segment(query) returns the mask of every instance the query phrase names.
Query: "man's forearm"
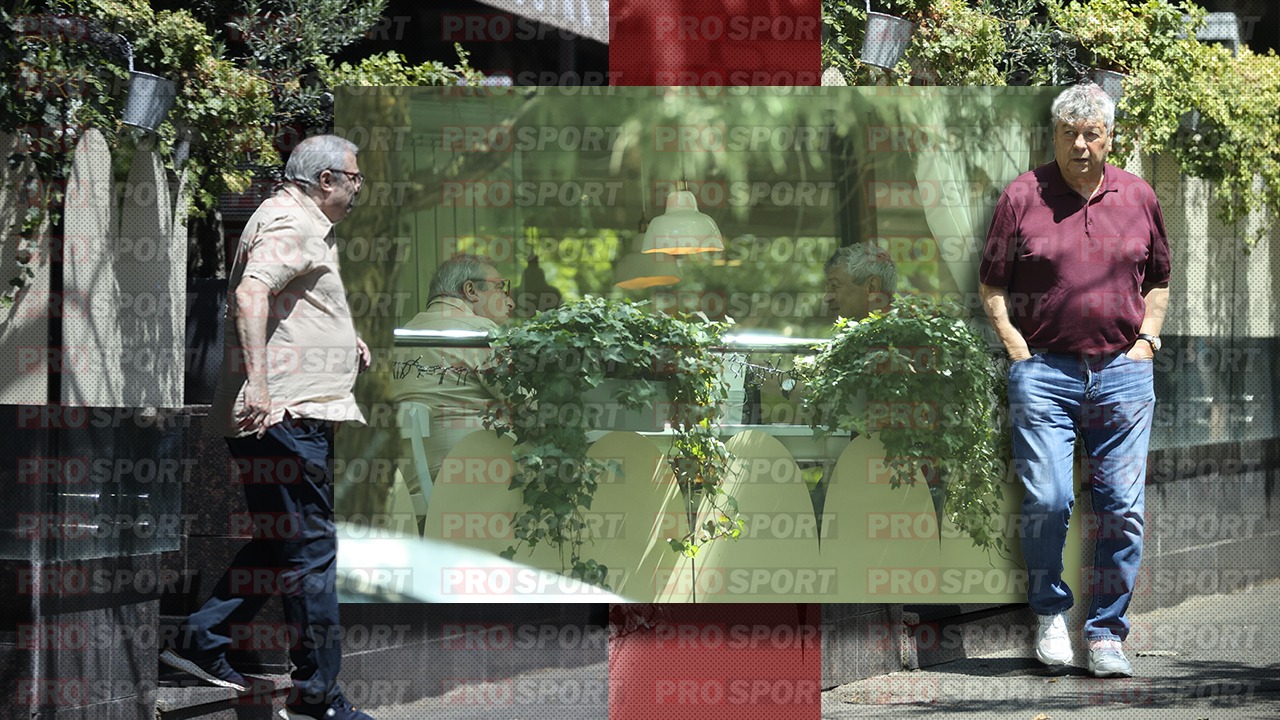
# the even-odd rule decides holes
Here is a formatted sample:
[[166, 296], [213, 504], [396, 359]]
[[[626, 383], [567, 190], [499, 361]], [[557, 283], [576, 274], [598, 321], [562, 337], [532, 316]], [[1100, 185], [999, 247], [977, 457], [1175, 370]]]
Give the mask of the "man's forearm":
[[1140, 333], [1159, 336], [1162, 328], [1169, 300], [1169, 291], [1167, 287], [1151, 287], [1146, 289], [1143, 294], [1145, 302], [1145, 314], [1140, 329]]
[[1010, 357], [1016, 360], [1025, 358], [1030, 354], [1026, 341], [1010, 319], [1008, 311], [1008, 294], [1005, 288], [980, 284], [979, 288], [984, 309], [991, 324]]
[[265, 383], [267, 375], [266, 338], [267, 312], [270, 295], [270, 290], [265, 284], [254, 278], [244, 278], [235, 292], [236, 309], [235, 316], [235, 325], [245, 365], [246, 376], [249, 384]]

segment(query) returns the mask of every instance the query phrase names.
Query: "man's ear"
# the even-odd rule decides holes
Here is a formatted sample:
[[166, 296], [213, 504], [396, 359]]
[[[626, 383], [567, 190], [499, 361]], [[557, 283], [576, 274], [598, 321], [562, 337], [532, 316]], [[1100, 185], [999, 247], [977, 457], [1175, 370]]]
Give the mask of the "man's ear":
[[474, 282], [466, 279], [460, 289], [460, 294], [464, 300], [473, 301], [477, 299], [479, 295]]
[[882, 289], [882, 280], [877, 276], [872, 276], [868, 281], [868, 294], [880, 293]]
[[326, 169], [317, 175], [315, 184], [317, 188], [329, 189], [337, 183], [335, 179], [336, 173], [331, 170]]

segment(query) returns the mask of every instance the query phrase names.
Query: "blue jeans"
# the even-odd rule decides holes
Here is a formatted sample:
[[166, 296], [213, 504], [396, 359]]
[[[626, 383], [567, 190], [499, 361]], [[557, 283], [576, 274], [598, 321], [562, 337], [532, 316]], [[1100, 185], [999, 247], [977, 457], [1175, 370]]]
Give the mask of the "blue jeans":
[[282, 596], [285, 622], [291, 630], [294, 694], [289, 702], [326, 705], [338, 694], [336, 681], [341, 661], [338, 627], [339, 606], [336, 591], [336, 531], [333, 518], [333, 423], [287, 419], [269, 428], [263, 437], [226, 438], [239, 472], [254, 533], [253, 539], [239, 551], [203, 606], [188, 617], [182, 629], [189, 656], [195, 659], [221, 656], [232, 642], [227, 634], [250, 622], [273, 595]]
[[1038, 615], [1054, 615], [1073, 606], [1072, 591], [1062, 577], [1062, 558], [1073, 502], [1074, 447], [1078, 434], [1088, 459], [1086, 485], [1091, 491], [1097, 539], [1093, 568], [1083, 580], [1089, 582], [1092, 598], [1084, 630], [1086, 639], [1125, 640], [1130, 629], [1125, 614], [1131, 599], [1141, 560], [1146, 462], [1154, 408], [1153, 362], [1132, 360], [1123, 354], [1087, 360], [1075, 355], [1041, 354], [1013, 364], [1009, 372], [1009, 397], [1013, 455], [1017, 472], [1026, 489], [1019, 535], [1029, 576], [1028, 604]]

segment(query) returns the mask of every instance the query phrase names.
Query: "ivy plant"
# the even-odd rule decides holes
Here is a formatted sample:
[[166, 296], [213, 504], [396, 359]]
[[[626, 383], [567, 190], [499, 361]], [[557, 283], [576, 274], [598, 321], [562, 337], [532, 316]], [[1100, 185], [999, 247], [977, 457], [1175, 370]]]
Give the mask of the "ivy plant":
[[1203, 21], [1204, 10], [1190, 6], [1154, 0], [1133, 4], [1120, 0], [1091, 0], [1086, 3], [1049, 3], [1050, 16], [1060, 27], [1072, 29], [1098, 69], [1118, 72], [1129, 76], [1117, 109], [1124, 121], [1122, 125], [1137, 132], [1115, 134], [1113, 151], [1122, 158], [1135, 150], [1135, 140], [1140, 140], [1144, 150], [1157, 152], [1164, 148], [1179, 128], [1182, 116], [1197, 103], [1195, 78], [1198, 73], [1198, 43], [1186, 33], [1187, 27]]
[[934, 0], [918, 24], [905, 60], [912, 65], [915, 79], [931, 85], [974, 85], [999, 86], [1007, 83], [999, 65], [1006, 51], [1001, 21], [968, 5], [964, 0]]
[[720, 537], [738, 537], [744, 523], [737, 518], [736, 502], [719, 488], [730, 457], [714, 429], [728, 391], [719, 378], [723, 359], [711, 351], [728, 326], [698, 316], [654, 314], [646, 303], [587, 297], [539, 313], [524, 324], [506, 328], [492, 342], [496, 361], [483, 371], [507, 401], [486, 418], [486, 426], [514, 435], [517, 444], [511, 489], [521, 491], [525, 508], [512, 520], [516, 542], [501, 554], [512, 559], [521, 546], [547, 542], [561, 550], [562, 570], [586, 582], [605, 584], [608, 568], [584, 556], [583, 546], [592, 540], [583, 514], [591, 508], [593, 495], [606, 473], [619, 473], [616, 464], [587, 457], [590, 408], [583, 407], [582, 395], [609, 378], [630, 380], [612, 398], [628, 410], [654, 406], [666, 390], [668, 419], [675, 436], [668, 459], [688, 507], [697, 508], [703, 498], [711, 499], [714, 518], [680, 538], [667, 539], [675, 548], [692, 555], [700, 545]]
[[35, 275], [35, 260], [52, 249], [44, 246], [52, 229], [60, 228], [66, 181], [70, 171], [72, 149], [87, 127], [104, 127], [109, 139], [122, 102], [118, 90], [120, 75], [104, 58], [125, 58], [124, 44], [101, 25], [88, 18], [51, 11], [44, 6], [21, 3], [11, 10], [0, 9], [0, 72], [14, 81], [0, 86], [0, 124], [17, 135], [17, 151], [6, 159], [11, 169], [17, 171], [18, 205], [12, 233], [16, 239], [15, 257], [18, 271], [0, 296], [0, 308], [9, 308]]
[[1242, 47], [1234, 58], [1225, 48], [1196, 39], [1207, 12], [1195, 4], [1165, 0], [936, 0], [896, 12], [918, 23], [908, 55], [888, 77], [858, 61], [866, 19], [865, 5], [854, 0], [823, 0], [823, 67], [836, 67], [850, 84], [926, 82], [940, 84], [1002, 84], [992, 73], [991, 59], [1000, 47], [990, 29], [998, 27], [1005, 46], [996, 65], [1006, 84], [1017, 85], [1065, 85], [1085, 80], [1089, 66], [1128, 74], [1113, 140], [1113, 157], [1121, 162], [1138, 150], [1153, 155], [1170, 152], [1184, 174], [1210, 181], [1218, 219], [1227, 224], [1259, 218], [1242, 244], [1246, 253], [1268, 233], [1280, 212], [1280, 114], [1275, 112], [1280, 94], [1280, 59], [1273, 50], [1261, 55]]
[[1238, 58], [1229, 61], [1225, 50], [1216, 47], [1216, 63], [1211, 55], [1209, 67], [1225, 68], [1221, 85], [1208, 91], [1199, 105], [1200, 123], [1194, 130], [1185, 127], [1172, 146], [1185, 173], [1211, 180], [1219, 219], [1229, 224], [1245, 219], [1255, 210], [1261, 209], [1263, 219], [1252, 232], [1244, 237], [1244, 250], [1249, 251], [1268, 233], [1276, 217], [1280, 217], [1280, 109], [1280, 59], [1273, 50], [1263, 56], [1242, 48]]
[[1178, 40], [1185, 39], [1185, 17], [1195, 13], [1202, 17], [1205, 11], [1185, 3], [1172, 3], [1165, 0], [1146, 0], [1137, 4], [1123, 0], [1096, 0], [1063, 2], [1050, 0], [1047, 4], [1050, 16], [1058, 27], [1071, 29], [1086, 49], [1095, 56], [1095, 67], [1127, 74], [1142, 70], [1150, 61], [1158, 61], [1171, 57], [1180, 51]]
[[326, 87], [351, 86], [371, 86], [394, 87], [455, 85], [461, 84], [478, 85], [483, 78], [483, 73], [470, 67], [468, 63], [469, 54], [465, 52], [460, 44], [454, 44], [460, 63], [452, 67], [440, 62], [428, 62], [417, 65], [408, 64], [404, 56], [392, 51], [367, 57], [355, 64], [343, 62], [335, 66], [324, 55], [312, 58], [321, 81]]
[[1261, 56], [1241, 47], [1237, 58], [1223, 47], [1197, 41], [1196, 33], [1203, 25], [1206, 11], [1193, 5], [1154, 0], [1132, 5], [1121, 0], [1093, 0], [1050, 5], [1053, 21], [1076, 30], [1083, 45], [1097, 57], [1098, 65], [1132, 74], [1117, 109], [1123, 114], [1123, 124], [1137, 131], [1130, 135], [1118, 134], [1114, 151], [1122, 158], [1134, 150], [1138, 140], [1146, 153], [1171, 152], [1185, 174], [1212, 182], [1218, 218], [1229, 225], [1262, 208], [1265, 218], [1245, 240], [1244, 249], [1249, 250], [1267, 233], [1280, 205], [1280, 122], [1275, 111], [1280, 93], [1280, 60], [1273, 51]]
[[[156, 147], [170, 170], [186, 172], [191, 214], [199, 217], [217, 207], [222, 194], [246, 191], [253, 179], [253, 166], [277, 166], [280, 159], [266, 132], [273, 109], [270, 84], [263, 77], [242, 68], [223, 56], [222, 47], [204, 23], [187, 10], [153, 10], [148, 0], [59, 0], [72, 10], [87, 13], [98, 21], [107, 24], [132, 42], [135, 70], [154, 73], [179, 84], [173, 109], [157, 131]], [[174, 150], [185, 139], [191, 148], [188, 158], [177, 157]]]
[[986, 342], [965, 323], [963, 309], [954, 301], [939, 303], [926, 296], [899, 296], [888, 310], [876, 311], [862, 321], [842, 319], [835, 326], [834, 336], [814, 357], [797, 359], [797, 373], [811, 386], [805, 402], [819, 433], [854, 430], [861, 434], [878, 434], [885, 448], [892, 487], [916, 483], [918, 472], [925, 475], [940, 523], [944, 515], [971, 538], [975, 545], [986, 550], [1008, 551], [997, 521], [1009, 454], [1006, 435], [999, 432], [1005, 397], [1004, 375], [989, 352]]
[[[1006, 47], [1000, 20], [971, 6], [963, 0], [902, 0], [871, 4], [871, 11], [902, 17], [916, 24], [909, 49], [888, 79], [897, 84], [964, 85], [1005, 85], [1000, 66]], [[864, 64], [858, 59], [866, 29], [865, 3], [827, 0], [823, 4], [823, 21], [826, 40], [823, 46], [823, 66], [838, 68], [851, 84], [872, 84], [886, 79], [881, 71]]]
[[[216, 207], [223, 193], [247, 190], [252, 178], [251, 165], [279, 165], [279, 158], [265, 131], [272, 109], [268, 83], [221, 56], [220, 47], [204, 24], [184, 10], [153, 10], [148, 0], [29, 0], [0, 15], [0, 63], [6, 75], [20, 82], [0, 90], [0, 124], [15, 130], [19, 137], [18, 150], [8, 161], [24, 175], [20, 182], [23, 204], [16, 225], [18, 272], [0, 298], [0, 306], [10, 306], [34, 276], [34, 259], [44, 253], [41, 243], [60, 232], [65, 186], [75, 144], [89, 127], [102, 133], [110, 147], [118, 181], [126, 171], [136, 146], [155, 148], [168, 169], [187, 173], [185, 200], [196, 217]], [[130, 68], [153, 73], [179, 83], [173, 108], [153, 137], [123, 126], [119, 119], [126, 100]], [[120, 142], [131, 134], [136, 142]]]
[[979, 6], [980, 10], [999, 20], [1005, 43], [1005, 52], [1000, 61], [1001, 70], [1008, 85], [1025, 86], [1059, 85], [1074, 83], [1086, 75], [1087, 69], [1080, 62], [1078, 56], [1080, 48], [1078, 40], [1068, 29], [1060, 29], [1051, 22], [1044, 0], [983, 0]]

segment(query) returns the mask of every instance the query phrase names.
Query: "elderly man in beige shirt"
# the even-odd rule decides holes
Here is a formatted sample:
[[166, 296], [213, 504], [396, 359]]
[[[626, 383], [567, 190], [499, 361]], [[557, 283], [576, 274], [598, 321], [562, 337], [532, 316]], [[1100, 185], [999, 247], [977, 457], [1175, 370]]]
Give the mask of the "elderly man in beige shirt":
[[[501, 398], [476, 370], [493, 356], [488, 348], [428, 348], [414, 351], [406, 356], [410, 362], [393, 375], [392, 398], [395, 403], [418, 402], [428, 406], [430, 415], [429, 435], [423, 440], [430, 476], [437, 479], [445, 456], [454, 445], [474, 431], [483, 429], [482, 419], [487, 409]], [[492, 332], [509, 319], [514, 303], [510, 295], [510, 284], [486, 258], [469, 254], [459, 254], [450, 257], [438, 267], [431, 280], [428, 306], [404, 327], [411, 330], [466, 330]], [[406, 471], [405, 480], [420, 523], [425, 511], [422, 484], [416, 473]]]
[[161, 654], [161, 661], [215, 685], [246, 692], [250, 683], [225, 661], [231, 637], [244, 632], [271, 595], [281, 596], [286, 625], [299, 634], [290, 651], [293, 686], [280, 717], [287, 719], [371, 720], [370, 716], [353, 708], [337, 684], [341, 655], [336, 578], [336, 534], [333, 504], [333, 434], [337, 422], [365, 422], [352, 392], [357, 373], [369, 367], [369, 349], [356, 335], [339, 270], [339, 254], [332, 226], [347, 216], [363, 183], [354, 144], [333, 135], [309, 137], [296, 147], [286, 163], [283, 187], [256, 210], [243, 231], [229, 279], [224, 358], [209, 425], [225, 438], [240, 477], [227, 479], [243, 485], [254, 538], [239, 552], [202, 607], [185, 619], [177, 642]]

